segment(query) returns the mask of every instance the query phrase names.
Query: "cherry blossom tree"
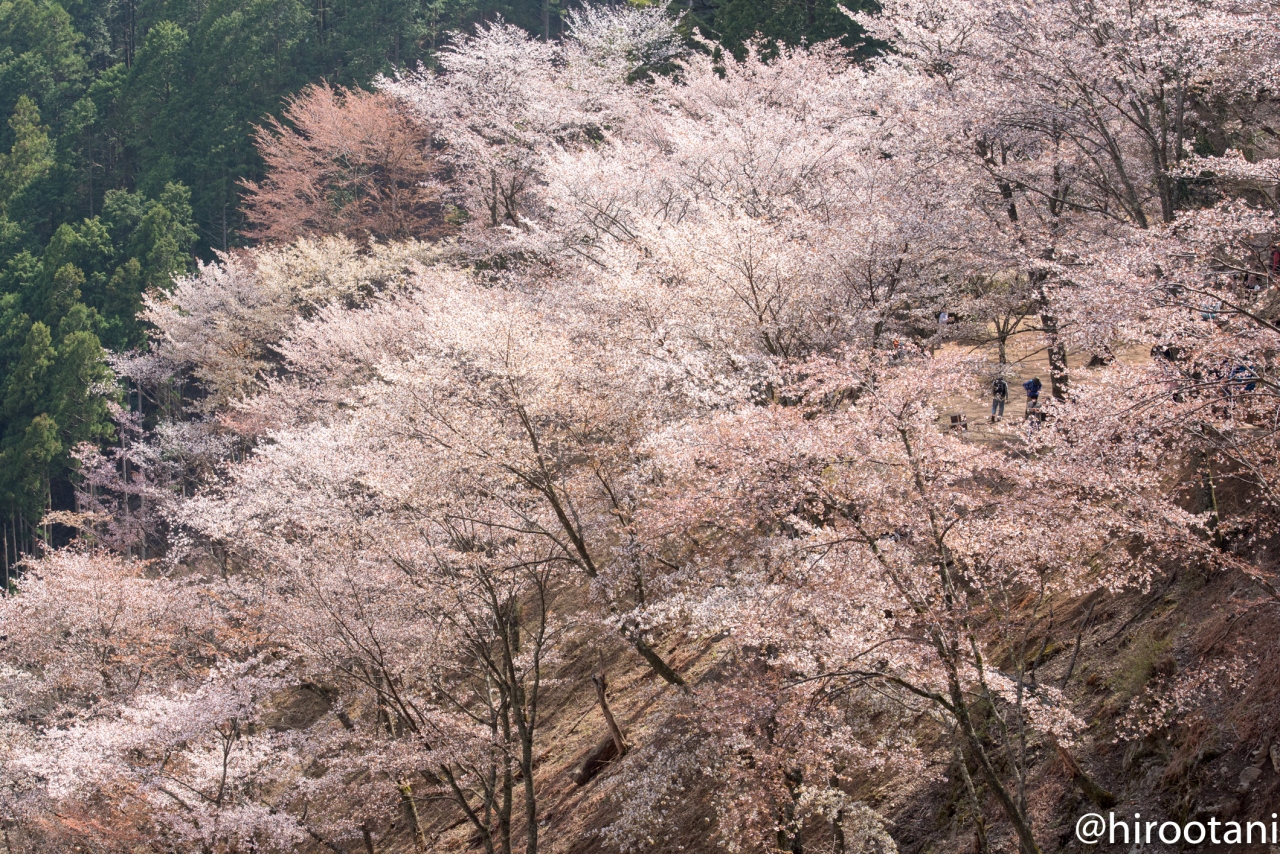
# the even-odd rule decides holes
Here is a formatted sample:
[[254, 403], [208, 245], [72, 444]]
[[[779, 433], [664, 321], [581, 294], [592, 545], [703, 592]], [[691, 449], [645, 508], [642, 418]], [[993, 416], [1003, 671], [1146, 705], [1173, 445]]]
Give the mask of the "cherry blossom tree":
[[[221, 609], [195, 586], [150, 575], [147, 565], [97, 552], [69, 550], [26, 566], [18, 595], [0, 599], [0, 618], [5, 626], [4, 667], [7, 723], [14, 737], [5, 754], [6, 806], [22, 838], [50, 846], [85, 844], [120, 850], [147, 838], [212, 839], [227, 833], [242, 838], [283, 833], [288, 823], [247, 797], [249, 754], [243, 749], [250, 697], [270, 685], [244, 669], [210, 670], [207, 663], [219, 650], [234, 657], [245, 641], [225, 631]], [[234, 805], [240, 814], [201, 824], [210, 807]], [[112, 814], [135, 817], [138, 823], [116, 821]]]
[[887, 5], [884, 16], [859, 16], [872, 34], [893, 42], [902, 52], [891, 61], [934, 79], [938, 102], [954, 109], [940, 142], [948, 145], [968, 171], [968, 202], [988, 216], [988, 228], [980, 232], [990, 262], [1004, 255], [1008, 267], [1027, 274], [1037, 295], [1039, 322], [1050, 355], [1053, 395], [1061, 400], [1067, 388], [1066, 349], [1073, 344], [1101, 353], [1111, 332], [1095, 323], [1115, 313], [1106, 309], [1115, 289], [1094, 286], [1089, 260], [1116, 256], [1129, 231], [1171, 221], [1193, 198], [1177, 175], [1187, 147], [1225, 112], [1253, 117], [1251, 92], [1275, 74], [1274, 13], [1265, 7], [1181, 4], [1037, 4], [1012, 14], [992, 4], [973, 4], [945, 10], [933, 3]]
[[[801, 402], [791, 407], [744, 410], [662, 436], [655, 458], [657, 482], [682, 486], [657, 493], [663, 497], [641, 516], [659, 575], [645, 584], [650, 591], [671, 590], [675, 600], [655, 613], [689, 611], [710, 630], [728, 631], [742, 647], [763, 650], [789, 683], [878, 684], [932, 704], [954, 734], [965, 761], [996, 795], [1025, 852], [1039, 850], [1025, 804], [1025, 773], [1038, 737], [1068, 742], [1077, 723], [1056, 688], [1036, 682], [1037, 651], [1052, 633], [1050, 611], [1054, 600], [1146, 582], [1154, 568], [1140, 557], [1159, 543], [1190, 541], [1191, 517], [1154, 499], [1135, 503], [1133, 495], [1152, 495], [1151, 479], [1160, 467], [1140, 457], [1100, 467], [1055, 442], [1035, 461], [1008, 457], [938, 430], [936, 414], [912, 392], [916, 383], [942, 381], [945, 367], [921, 364], [893, 370], [857, 362], [813, 367]], [[981, 628], [991, 619], [1005, 623], [1004, 642], [997, 652]], [[979, 719], [998, 727], [993, 744], [980, 734]], [[831, 401], [852, 396], [853, 404], [831, 407]]]
[[576, 147], [593, 141], [637, 106], [627, 81], [673, 60], [683, 52], [665, 1], [648, 8], [616, 7], [592, 8], [570, 15], [568, 36], [562, 47], [539, 41], [520, 29], [501, 21], [478, 26], [474, 35], [460, 35], [440, 59], [440, 73], [424, 69], [381, 82], [381, 90], [403, 101], [444, 147], [443, 157], [455, 173], [450, 197], [465, 211], [470, 222], [469, 237], [484, 249], [496, 238], [489, 230], [523, 232], [526, 240], [547, 214], [544, 186], [546, 165], [559, 147]]
[[430, 150], [430, 138], [385, 95], [321, 84], [311, 86], [289, 99], [281, 120], [273, 118], [256, 132], [256, 144], [269, 173], [262, 183], [246, 182], [245, 208], [255, 236], [284, 243], [300, 236], [345, 234], [360, 239], [393, 240], [433, 236], [446, 229], [436, 187], [438, 167]]

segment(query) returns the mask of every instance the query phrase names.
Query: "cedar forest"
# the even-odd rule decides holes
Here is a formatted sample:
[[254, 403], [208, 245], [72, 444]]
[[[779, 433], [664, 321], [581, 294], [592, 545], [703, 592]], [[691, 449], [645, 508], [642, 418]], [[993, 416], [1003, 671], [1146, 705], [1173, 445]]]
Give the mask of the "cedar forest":
[[1280, 2], [1270, 0], [890, 0], [693, 0], [581, 5], [560, 0], [0, 0], [0, 825], [0, 852], [587, 854], [591, 852], [1038, 852], [1091, 850], [1073, 832], [1083, 812], [1270, 822], [1280, 785]]

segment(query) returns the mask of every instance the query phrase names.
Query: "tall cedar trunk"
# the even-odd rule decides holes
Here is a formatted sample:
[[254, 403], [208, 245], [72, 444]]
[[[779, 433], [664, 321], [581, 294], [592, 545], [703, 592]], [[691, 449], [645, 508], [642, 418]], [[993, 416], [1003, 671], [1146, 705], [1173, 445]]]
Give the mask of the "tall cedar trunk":
[[511, 608], [511, 601], [498, 607], [497, 614], [500, 631], [501, 658], [497, 669], [507, 685], [510, 707], [520, 742], [520, 765], [524, 794], [526, 844], [523, 854], [537, 854], [538, 838], [537, 808], [534, 775], [533, 741], [537, 726], [537, 708], [540, 678], [540, 647], [546, 616], [545, 601], [540, 604], [539, 613], [541, 628], [530, 633], [530, 641], [534, 648], [531, 669], [531, 683], [527, 690], [516, 662], [520, 645], [520, 620], [523, 615], [518, 608]]
[[531, 687], [527, 693], [518, 676], [512, 654], [513, 650], [508, 641], [504, 665], [511, 683], [513, 712], [521, 745], [520, 768], [523, 780], [526, 832], [526, 843], [524, 854], [537, 854], [538, 838], [537, 807], [534, 780], [533, 743], [537, 722], [538, 682], [536, 653]]

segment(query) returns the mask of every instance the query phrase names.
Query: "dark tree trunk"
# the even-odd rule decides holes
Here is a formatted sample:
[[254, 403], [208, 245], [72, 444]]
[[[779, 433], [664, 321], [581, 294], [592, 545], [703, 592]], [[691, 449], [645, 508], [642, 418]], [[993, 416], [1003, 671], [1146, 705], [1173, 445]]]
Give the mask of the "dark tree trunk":
[[614, 742], [619, 757], [625, 755], [627, 748], [623, 735], [612, 714], [606, 696], [606, 682], [604, 673], [597, 673], [592, 676], [592, 681], [596, 689], [597, 698], [610, 732], [611, 737]]

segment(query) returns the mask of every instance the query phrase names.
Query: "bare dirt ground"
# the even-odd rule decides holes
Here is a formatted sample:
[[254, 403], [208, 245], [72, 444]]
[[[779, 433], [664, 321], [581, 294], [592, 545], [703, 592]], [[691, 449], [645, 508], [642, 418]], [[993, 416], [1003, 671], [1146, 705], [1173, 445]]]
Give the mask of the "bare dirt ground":
[[[981, 388], [943, 390], [939, 399], [940, 425], [947, 429], [952, 415], [961, 414], [965, 416], [967, 428], [965, 432], [969, 439], [985, 442], [997, 442], [1023, 429], [1026, 419], [1026, 396], [1021, 383], [1038, 376], [1043, 385], [1040, 397], [1042, 404], [1050, 399], [1050, 372], [1047, 351], [1040, 336], [1032, 334], [1016, 335], [1009, 342], [1004, 375], [1009, 388], [1003, 419], [995, 424], [990, 421], [991, 407], [990, 385], [996, 374], [996, 345], [963, 340], [953, 340], [942, 345], [937, 352], [970, 357], [985, 355], [991, 359], [993, 369], [983, 378]], [[1150, 360], [1149, 349], [1142, 346], [1132, 346], [1116, 352], [1116, 357], [1125, 363], [1140, 364]], [[1068, 350], [1067, 361], [1069, 373], [1076, 375], [1086, 370], [1092, 354]]]

